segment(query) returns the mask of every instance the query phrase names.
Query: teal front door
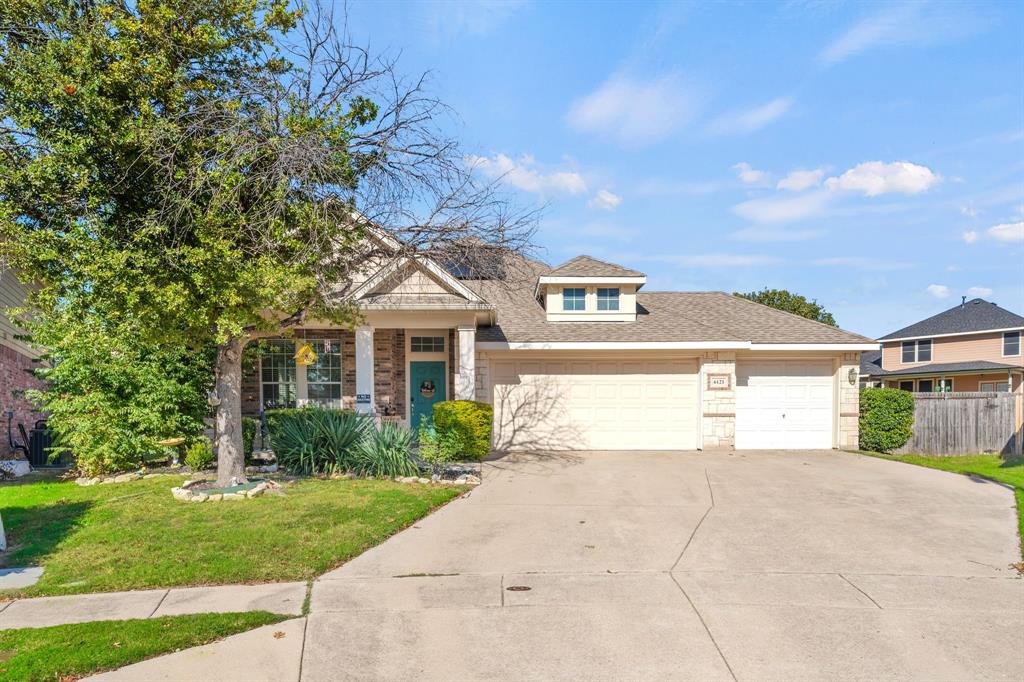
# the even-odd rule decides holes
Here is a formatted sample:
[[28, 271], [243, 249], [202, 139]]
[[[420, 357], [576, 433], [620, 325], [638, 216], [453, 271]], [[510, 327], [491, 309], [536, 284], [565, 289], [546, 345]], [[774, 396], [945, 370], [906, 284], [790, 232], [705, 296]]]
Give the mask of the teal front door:
[[432, 418], [433, 404], [446, 400], [445, 361], [411, 361], [410, 366], [410, 409], [411, 425], [413, 430], [417, 430], [422, 420]]

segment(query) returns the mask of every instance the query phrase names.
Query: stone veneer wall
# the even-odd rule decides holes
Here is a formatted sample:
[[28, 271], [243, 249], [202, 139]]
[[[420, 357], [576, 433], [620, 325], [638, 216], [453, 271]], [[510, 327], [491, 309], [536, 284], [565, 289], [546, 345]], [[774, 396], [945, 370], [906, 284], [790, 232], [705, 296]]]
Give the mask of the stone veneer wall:
[[[405, 338], [404, 329], [375, 329], [374, 334], [374, 370], [375, 378], [374, 393], [377, 412], [382, 414], [389, 410], [404, 418], [406, 413]], [[356, 380], [355, 375], [355, 335], [353, 331], [333, 329], [302, 329], [295, 332], [296, 341], [304, 339], [319, 339], [340, 340], [342, 345], [342, 406], [346, 409], [355, 409]], [[242, 399], [242, 413], [247, 416], [258, 416], [260, 411], [260, 379], [258, 362], [243, 366]]]
[[[702, 370], [699, 380], [703, 382], [702, 391], [702, 422], [703, 440], [702, 449], [718, 448], [732, 448], [735, 444], [736, 380], [736, 356], [732, 351], [705, 352], [701, 358]], [[707, 385], [707, 374], [726, 374], [730, 377], [728, 390], [708, 390]]]
[[[38, 366], [33, 359], [5, 345], [0, 344], [0, 415], [3, 421], [3, 429], [7, 427], [7, 411], [14, 412], [12, 423], [16, 440], [21, 440], [17, 430], [17, 424], [24, 424], [27, 432], [37, 421], [46, 415], [36, 410], [34, 406], [25, 396], [26, 389], [42, 389], [45, 385], [30, 372]], [[9, 446], [8, 439], [4, 437], [0, 446], [0, 457], [9, 455], [13, 452]]]
[[492, 403], [492, 396], [490, 392], [489, 359], [486, 355], [478, 352], [476, 357], [475, 374], [475, 399], [480, 402]]
[[859, 375], [852, 385], [849, 380], [849, 374], [851, 369], [859, 371], [860, 365], [860, 352], [843, 353], [840, 363], [837, 380], [839, 388], [839, 420], [838, 447], [842, 449], [855, 449], [859, 447]]

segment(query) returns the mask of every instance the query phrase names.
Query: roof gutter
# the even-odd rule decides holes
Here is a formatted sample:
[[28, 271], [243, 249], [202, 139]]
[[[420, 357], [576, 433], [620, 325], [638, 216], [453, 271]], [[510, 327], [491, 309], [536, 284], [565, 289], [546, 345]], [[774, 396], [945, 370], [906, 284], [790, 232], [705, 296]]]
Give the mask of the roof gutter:
[[855, 351], [878, 350], [878, 343], [798, 344], [755, 344], [745, 341], [668, 342], [515, 342], [477, 341], [476, 346], [477, 350], [743, 350], [766, 351]]
[[1024, 331], [1024, 327], [1012, 327], [1008, 328], [1001, 328], [962, 332], [957, 332], [938, 334], [898, 337], [891, 338], [883, 337], [878, 340], [882, 343], [886, 343], [939, 338], [999, 333], [1017, 331]]

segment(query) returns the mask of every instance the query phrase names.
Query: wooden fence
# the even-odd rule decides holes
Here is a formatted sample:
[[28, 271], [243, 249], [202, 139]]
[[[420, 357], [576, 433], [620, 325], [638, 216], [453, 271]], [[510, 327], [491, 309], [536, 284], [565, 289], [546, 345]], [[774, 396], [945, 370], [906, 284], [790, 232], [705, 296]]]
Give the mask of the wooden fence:
[[941, 455], [963, 455], [987, 452], [1021, 456], [1024, 443], [1024, 395], [1009, 393], [951, 392], [947, 393], [914, 393], [915, 415], [912, 438], [896, 453], [915, 453]]

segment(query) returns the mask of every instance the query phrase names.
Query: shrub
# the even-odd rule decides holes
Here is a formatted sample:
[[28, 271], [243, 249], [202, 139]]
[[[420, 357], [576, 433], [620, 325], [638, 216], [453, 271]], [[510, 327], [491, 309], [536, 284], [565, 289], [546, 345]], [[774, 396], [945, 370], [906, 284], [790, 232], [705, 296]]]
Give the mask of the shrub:
[[249, 417], [242, 417], [243, 447], [244, 456], [247, 461], [251, 460], [253, 454], [255, 438], [260, 426], [259, 420]]
[[436, 429], [430, 420], [422, 420], [419, 429], [419, 454], [422, 460], [428, 464], [433, 474], [440, 476], [443, 472], [446, 464], [458, 458], [466, 448], [466, 444], [459, 432], [455, 430], [441, 431]]
[[462, 450], [458, 455], [481, 459], [491, 451], [491, 435], [493, 419], [493, 406], [486, 403], [464, 400], [440, 402], [434, 405], [433, 412], [434, 425], [442, 438], [456, 439], [462, 443]]
[[392, 422], [382, 422], [379, 427], [368, 431], [364, 440], [356, 445], [353, 450], [353, 470], [361, 475], [370, 475], [382, 477], [413, 476], [419, 473], [417, 466], [410, 454], [413, 438], [412, 430]]
[[184, 463], [195, 472], [201, 471], [210, 467], [214, 460], [211, 444], [206, 438], [201, 438], [194, 441], [187, 447], [184, 459]]
[[860, 412], [859, 427], [860, 449], [879, 452], [888, 452], [903, 446], [911, 437], [914, 418], [914, 399], [912, 394], [898, 389], [880, 388], [869, 388], [860, 390]]
[[369, 429], [373, 428], [372, 418], [346, 411], [315, 408], [299, 408], [267, 411], [266, 415], [269, 435], [278, 464], [293, 473], [301, 475], [330, 474], [353, 469], [355, 464], [355, 447], [365, 439]]

